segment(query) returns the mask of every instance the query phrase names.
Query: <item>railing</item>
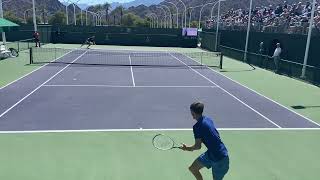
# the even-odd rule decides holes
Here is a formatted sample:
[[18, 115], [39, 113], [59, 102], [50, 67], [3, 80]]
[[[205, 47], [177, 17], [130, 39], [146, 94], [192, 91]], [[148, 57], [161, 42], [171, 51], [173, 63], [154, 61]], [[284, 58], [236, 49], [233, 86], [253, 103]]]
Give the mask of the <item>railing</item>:
[[[251, 31], [254, 32], [260, 32], [275, 33], [296, 34], [307, 34], [308, 32], [308, 23], [304, 23], [298, 22], [291, 25], [282, 24], [280, 25], [268, 25], [256, 22], [255, 21], [252, 25]], [[247, 29], [247, 23], [233, 23], [223, 22], [219, 24], [219, 29], [221, 30], [242, 31], [246, 31]], [[216, 25], [216, 22], [207, 22], [206, 28], [210, 29], [215, 29]], [[313, 31], [313, 35], [320, 35], [320, 29], [316, 26], [314, 26]]]
[[[247, 63], [266, 69], [271, 70], [275, 70], [275, 64], [273, 58], [264, 54], [260, 54], [251, 52], [248, 52], [247, 55], [248, 60]], [[300, 79], [302, 77], [300, 77], [302, 72], [303, 64], [283, 59], [282, 59], [280, 61], [280, 73], [292, 77]], [[302, 79], [308, 81], [317, 85], [320, 85], [320, 67], [310, 66], [312, 65], [307, 65], [306, 79]], [[244, 56], [244, 50], [241, 50], [229, 47], [224, 46], [220, 46], [220, 50], [225, 56], [242, 61]]]

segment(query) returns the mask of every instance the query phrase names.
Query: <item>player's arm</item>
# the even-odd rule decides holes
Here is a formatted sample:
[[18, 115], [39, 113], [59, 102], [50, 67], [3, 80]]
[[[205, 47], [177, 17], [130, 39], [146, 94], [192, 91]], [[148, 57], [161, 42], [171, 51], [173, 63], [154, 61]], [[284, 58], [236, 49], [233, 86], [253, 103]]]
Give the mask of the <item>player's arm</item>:
[[200, 139], [195, 139], [195, 144], [191, 146], [186, 146], [188, 145], [182, 144], [183, 145], [179, 148], [185, 151], [189, 151], [200, 150], [201, 148], [202, 140]]

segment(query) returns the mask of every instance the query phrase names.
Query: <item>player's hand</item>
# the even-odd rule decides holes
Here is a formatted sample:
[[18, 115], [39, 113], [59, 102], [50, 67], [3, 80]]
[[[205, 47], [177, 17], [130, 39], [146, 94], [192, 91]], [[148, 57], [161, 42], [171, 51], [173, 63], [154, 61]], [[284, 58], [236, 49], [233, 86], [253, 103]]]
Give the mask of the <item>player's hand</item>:
[[184, 151], [187, 151], [187, 146], [185, 144], [181, 144], [183, 145], [178, 148], [182, 150]]

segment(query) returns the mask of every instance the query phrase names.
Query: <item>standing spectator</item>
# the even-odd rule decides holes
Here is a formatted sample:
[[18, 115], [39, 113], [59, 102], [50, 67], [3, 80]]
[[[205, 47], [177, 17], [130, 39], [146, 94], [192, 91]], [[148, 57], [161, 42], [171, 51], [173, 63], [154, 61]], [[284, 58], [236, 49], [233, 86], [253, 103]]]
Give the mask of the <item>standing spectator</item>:
[[38, 32], [34, 32], [33, 36], [35, 43], [36, 47], [41, 47], [40, 38], [40, 33]]
[[280, 46], [280, 43], [277, 43], [276, 45], [277, 47], [274, 52], [274, 54], [272, 58], [274, 59], [275, 69], [275, 73], [276, 73], [278, 74], [280, 69], [280, 65], [279, 67], [280, 63], [281, 57], [280, 58], [282, 50]]
[[266, 60], [267, 60], [265, 55], [265, 51], [264, 42], [261, 42], [259, 46], [259, 51], [261, 64], [265, 67], [266, 67], [266, 62], [267, 64]]

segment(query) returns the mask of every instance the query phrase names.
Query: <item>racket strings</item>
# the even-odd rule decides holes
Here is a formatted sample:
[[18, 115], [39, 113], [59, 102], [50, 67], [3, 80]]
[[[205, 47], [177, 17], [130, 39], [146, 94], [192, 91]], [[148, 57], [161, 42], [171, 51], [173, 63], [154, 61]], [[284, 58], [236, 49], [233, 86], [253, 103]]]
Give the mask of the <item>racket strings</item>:
[[156, 149], [164, 150], [168, 150], [173, 148], [174, 146], [174, 142], [171, 138], [164, 135], [158, 135], [154, 137], [153, 142], [154, 147], [158, 148]]

